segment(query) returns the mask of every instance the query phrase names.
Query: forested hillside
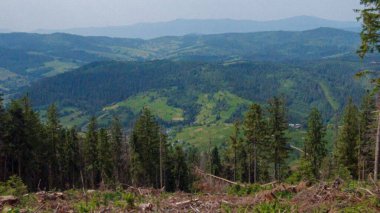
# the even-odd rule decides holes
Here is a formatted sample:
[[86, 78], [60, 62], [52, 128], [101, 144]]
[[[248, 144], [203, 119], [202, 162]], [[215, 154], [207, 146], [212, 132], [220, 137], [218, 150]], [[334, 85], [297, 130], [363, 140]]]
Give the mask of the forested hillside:
[[[332, 117], [335, 111], [341, 109], [349, 96], [354, 97], [355, 101], [359, 102], [361, 96], [365, 90], [365, 84], [353, 78], [354, 74], [364, 67], [359, 63], [344, 61], [327, 60], [292, 64], [265, 62], [250, 63], [246, 62], [221, 64], [217, 63], [187, 62], [173, 62], [165, 61], [139, 62], [98, 62], [87, 65], [76, 70], [39, 81], [32, 85], [28, 92], [36, 107], [42, 107], [54, 102], [62, 106], [68, 106], [75, 107], [93, 114], [101, 114], [109, 110], [102, 110], [103, 108], [112, 109], [111, 105], [127, 100], [134, 102], [133, 97], [137, 95], [144, 95], [154, 90], [156, 94], [149, 100], [154, 101], [160, 98], [165, 98], [165, 104], [183, 111], [185, 123], [196, 122], [196, 117], [202, 110], [203, 104], [209, 104], [212, 100], [201, 101], [201, 95], [206, 94], [212, 95], [221, 91], [226, 91], [249, 102], [255, 102], [262, 103], [276, 94], [283, 94], [286, 98], [292, 120], [296, 122], [303, 122], [310, 108], [314, 106], [320, 108], [327, 117]], [[221, 113], [228, 108], [226, 103], [221, 100], [216, 100], [216, 106], [209, 113]], [[234, 108], [225, 119], [231, 121], [238, 109]], [[133, 106], [123, 108], [127, 111], [133, 112]], [[124, 107], [114, 107], [119, 110]]]
[[352, 60], [357, 60], [355, 52], [360, 40], [359, 34], [345, 31], [327, 28], [318, 29], [300, 32], [287, 32], [283, 31], [273, 32], [241, 33], [236, 33], [213, 35], [189, 35], [178, 37], [164, 37], [150, 40], [109, 38], [105, 37], [86, 37], [67, 34], [52, 34], [48, 35], [21, 33], [0, 34], [0, 74], [8, 74], [6, 79], [0, 79], [0, 92], [7, 94], [14, 94], [20, 88], [36, 80], [71, 70], [91, 62], [106, 60], [131, 60], [136, 61], [162, 59], [217, 62], [242, 60], [253, 61], [293, 61], [316, 60], [327, 58], [344, 58]]

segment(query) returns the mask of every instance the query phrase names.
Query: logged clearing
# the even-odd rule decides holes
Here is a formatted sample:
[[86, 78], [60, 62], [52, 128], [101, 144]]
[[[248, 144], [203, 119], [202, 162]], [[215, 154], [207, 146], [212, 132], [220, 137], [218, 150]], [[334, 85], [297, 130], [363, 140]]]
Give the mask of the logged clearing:
[[346, 182], [340, 179], [329, 182], [321, 182], [313, 184], [306, 182], [300, 182], [295, 185], [273, 182], [261, 185], [257, 184], [245, 185], [220, 178], [209, 174], [201, 173], [195, 187], [200, 191], [193, 193], [186, 193], [182, 192], [168, 193], [162, 189], [140, 188], [129, 186], [115, 190], [108, 190], [102, 187], [98, 190], [90, 190], [80, 189], [61, 192], [47, 192], [43, 191], [23, 195], [18, 197], [14, 196], [0, 196], [0, 209], [4, 212], [117, 212], [380, 212], [380, 191], [377, 185], [361, 182]]

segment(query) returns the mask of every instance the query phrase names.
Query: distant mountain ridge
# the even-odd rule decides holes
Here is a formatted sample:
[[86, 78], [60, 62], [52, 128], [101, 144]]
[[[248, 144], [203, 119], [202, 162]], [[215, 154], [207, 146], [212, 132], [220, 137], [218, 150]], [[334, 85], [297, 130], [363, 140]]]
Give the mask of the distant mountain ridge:
[[[69, 71], [91, 62], [112, 60], [121, 61], [145, 61], [167, 59], [174, 61], [222, 62], [227, 64], [241, 61], [284, 62], [288, 63], [304, 61], [324, 60], [329, 59], [359, 61], [356, 51], [360, 43], [360, 34], [332, 28], [319, 28], [312, 30], [292, 32], [284, 31], [245, 33], [234, 33], [203, 35], [169, 36], [149, 40], [137, 39], [98, 37], [87, 37], [61, 33], [49, 34], [13, 33], [0, 34], [0, 89], [0, 93], [7, 95], [15, 94], [19, 88], [23, 87], [37, 80]], [[372, 61], [371, 57], [367, 57], [365, 61]]]
[[98, 27], [75, 28], [67, 29], [47, 30], [43, 29], [34, 31], [37, 33], [50, 33], [59, 32], [87, 36], [101, 36], [127, 38], [136, 38], [149, 39], [166, 36], [182, 36], [190, 34], [206, 34], [239, 33], [270, 31], [301, 31], [324, 27], [342, 29], [352, 31], [360, 31], [360, 23], [356, 22], [330, 20], [309, 16], [297, 16], [294, 17], [276, 20], [264, 21], [243, 20], [223, 19], [178, 19], [166, 22], [148, 23], [140, 23], [132, 25], [122, 26]]

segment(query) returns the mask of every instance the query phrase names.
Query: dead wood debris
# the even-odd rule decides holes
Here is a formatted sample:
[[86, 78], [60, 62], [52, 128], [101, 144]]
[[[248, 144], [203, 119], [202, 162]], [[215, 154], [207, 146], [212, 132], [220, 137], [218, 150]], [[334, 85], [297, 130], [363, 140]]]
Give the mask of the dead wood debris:
[[41, 191], [36, 193], [37, 199], [39, 203], [42, 203], [46, 201], [61, 199], [62, 201], [64, 198], [64, 194], [61, 192], [52, 192], [50, 193], [45, 191]]
[[[321, 183], [305, 190], [295, 195], [292, 200], [292, 203], [299, 205], [299, 211], [304, 212], [308, 212], [316, 208], [322, 204], [333, 210], [337, 207], [343, 207], [346, 205], [360, 202], [367, 196], [375, 196], [379, 197], [380, 194], [376, 194], [376, 193], [368, 189], [363, 188], [359, 188], [351, 192], [349, 191], [345, 191], [340, 189], [342, 184], [343, 184], [343, 180], [337, 179], [330, 185], [325, 183]], [[367, 193], [361, 193], [359, 190], [363, 191]], [[341, 206], [335, 206], [339, 204]]]
[[17, 197], [9, 195], [10, 196], [0, 196], [0, 210], [3, 206], [7, 205], [11, 205], [11, 206], [16, 204], [20, 201], [19, 200]]

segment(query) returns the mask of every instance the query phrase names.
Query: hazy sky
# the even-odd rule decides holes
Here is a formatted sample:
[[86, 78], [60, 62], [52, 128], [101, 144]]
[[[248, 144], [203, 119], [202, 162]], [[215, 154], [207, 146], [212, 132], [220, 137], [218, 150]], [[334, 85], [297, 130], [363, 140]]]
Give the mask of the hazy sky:
[[305, 15], [316, 16], [329, 19], [355, 21], [356, 14], [352, 10], [359, 7], [359, 0], [0, 0], [0, 28], [25, 31], [25, 30], [44, 29], [58, 29], [78, 27], [126, 25], [142, 22], [153, 22], [166, 21], [181, 18], [209, 18], [216, 19], [221, 18], [263, 20], [277, 19], [300, 15]]

